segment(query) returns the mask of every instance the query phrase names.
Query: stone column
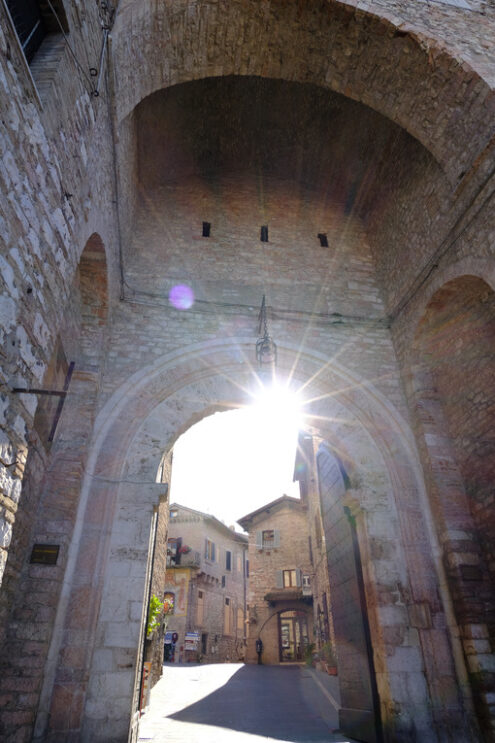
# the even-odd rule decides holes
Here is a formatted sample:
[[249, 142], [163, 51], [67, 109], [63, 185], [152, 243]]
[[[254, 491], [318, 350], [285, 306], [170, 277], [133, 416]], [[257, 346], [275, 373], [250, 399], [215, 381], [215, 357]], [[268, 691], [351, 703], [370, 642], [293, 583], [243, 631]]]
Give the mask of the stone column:
[[128, 483], [120, 485], [116, 518], [113, 525], [96, 636], [96, 644], [91, 667], [82, 728], [81, 740], [93, 743], [99, 741], [124, 743], [128, 738], [134, 697], [139, 684], [139, 673], [146, 614], [156, 513], [160, 498], [166, 493], [167, 485], [163, 483], [132, 484]]

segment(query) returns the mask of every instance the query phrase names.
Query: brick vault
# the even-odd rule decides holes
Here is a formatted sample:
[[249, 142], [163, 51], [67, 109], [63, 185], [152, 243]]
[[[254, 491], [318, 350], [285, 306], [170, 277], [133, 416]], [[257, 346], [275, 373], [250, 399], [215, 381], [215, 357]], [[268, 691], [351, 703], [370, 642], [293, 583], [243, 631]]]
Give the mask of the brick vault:
[[[38, 2], [31, 36], [29, 3], [4, 0], [0, 1], [1, 225], [0, 563], [1, 733], [5, 741], [125, 741], [135, 737], [134, 717], [153, 518], [166, 489], [156, 473], [179, 435], [206, 414], [246, 403], [257, 382], [254, 355], [260, 299], [266, 295], [271, 332], [279, 347], [277, 374], [303, 390], [311, 429], [344, 452], [351, 485], [337, 506], [352, 509], [363, 559], [363, 577], [385, 741], [493, 741], [495, 720], [494, 599], [494, 234], [495, 9], [482, 0], [376, 0], [369, 2], [274, 0], [122, 0], [118, 3]], [[168, 301], [176, 286], [187, 286], [186, 302]], [[19, 390], [66, 391], [59, 397]]]

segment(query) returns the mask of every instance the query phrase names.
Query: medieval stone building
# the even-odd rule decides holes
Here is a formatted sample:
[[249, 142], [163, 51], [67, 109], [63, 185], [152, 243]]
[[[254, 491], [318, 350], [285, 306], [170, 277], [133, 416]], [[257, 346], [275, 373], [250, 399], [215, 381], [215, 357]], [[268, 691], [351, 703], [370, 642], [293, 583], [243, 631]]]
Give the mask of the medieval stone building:
[[313, 640], [313, 627], [312, 596], [310, 589], [310, 578], [311, 568], [308, 538], [309, 534], [305, 503], [299, 499], [284, 495], [238, 520], [240, 525], [249, 533], [249, 549], [250, 577], [248, 597], [249, 603], [249, 629], [247, 661], [252, 663], [257, 659], [256, 641], [261, 639], [263, 662], [268, 664], [303, 661], [306, 653]]
[[225, 662], [244, 659], [246, 643], [246, 612], [248, 567], [247, 558], [247, 537], [224, 524], [214, 516], [174, 503], [170, 508], [167, 568], [165, 587], [165, 596], [173, 604], [173, 610], [167, 617], [167, 631], [177, 634], [175, 660], [213, 662]]
[[258, 386], [255, 358], [259, 308], [265, 294], [269, 332], [277, 345], [277, 378], [303, 397], [308, 430], [327, 444], [320, 464], [326, 484], [325, 535], [346, 519], [345, 550], [355, 541], [360, 547], [363, 608], [369, 628], [371, 681], [385, 741], [464, 742], [494, 740], [494, 386], [495, 9], [491, 0], [94, 0], [0, 0], [0, 229], [1, 243], [0, 546], [1, 736], [3, 740], [125, 741], [135, 736], [150, 563], [160, 497], [166, 497], [169, 454], [179, 434], [213, 411], [247, 403]]

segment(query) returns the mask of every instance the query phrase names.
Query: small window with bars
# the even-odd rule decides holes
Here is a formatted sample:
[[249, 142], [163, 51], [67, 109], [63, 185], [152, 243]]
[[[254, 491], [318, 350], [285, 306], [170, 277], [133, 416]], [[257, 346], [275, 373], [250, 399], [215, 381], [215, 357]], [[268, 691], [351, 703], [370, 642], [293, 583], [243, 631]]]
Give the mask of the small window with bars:
[[279, 530], [273, 529], [265, 529], [267, 530], [260, 531], [256, 533], [256, 548], [262, 550], [269, 550], [278, 548], [280, 545], [280, 534]]

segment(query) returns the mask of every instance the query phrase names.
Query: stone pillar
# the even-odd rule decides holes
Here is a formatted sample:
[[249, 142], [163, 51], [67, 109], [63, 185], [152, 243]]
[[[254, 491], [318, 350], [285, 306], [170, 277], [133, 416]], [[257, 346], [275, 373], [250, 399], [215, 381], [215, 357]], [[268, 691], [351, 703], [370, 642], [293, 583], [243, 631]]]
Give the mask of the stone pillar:
[[93, 655], [80, 740], [94, 743], [98, 741], [125, 743], [128, 739], [133, 703], [139, 683], [140, 662], [145, 624], [156, 513], [160, 498], [166, 491], [167, 487], [165, 483], [131, 484], [127, 483], [120, 486], [116, 518], [113, 526], [97, 628], [95, 651]]

